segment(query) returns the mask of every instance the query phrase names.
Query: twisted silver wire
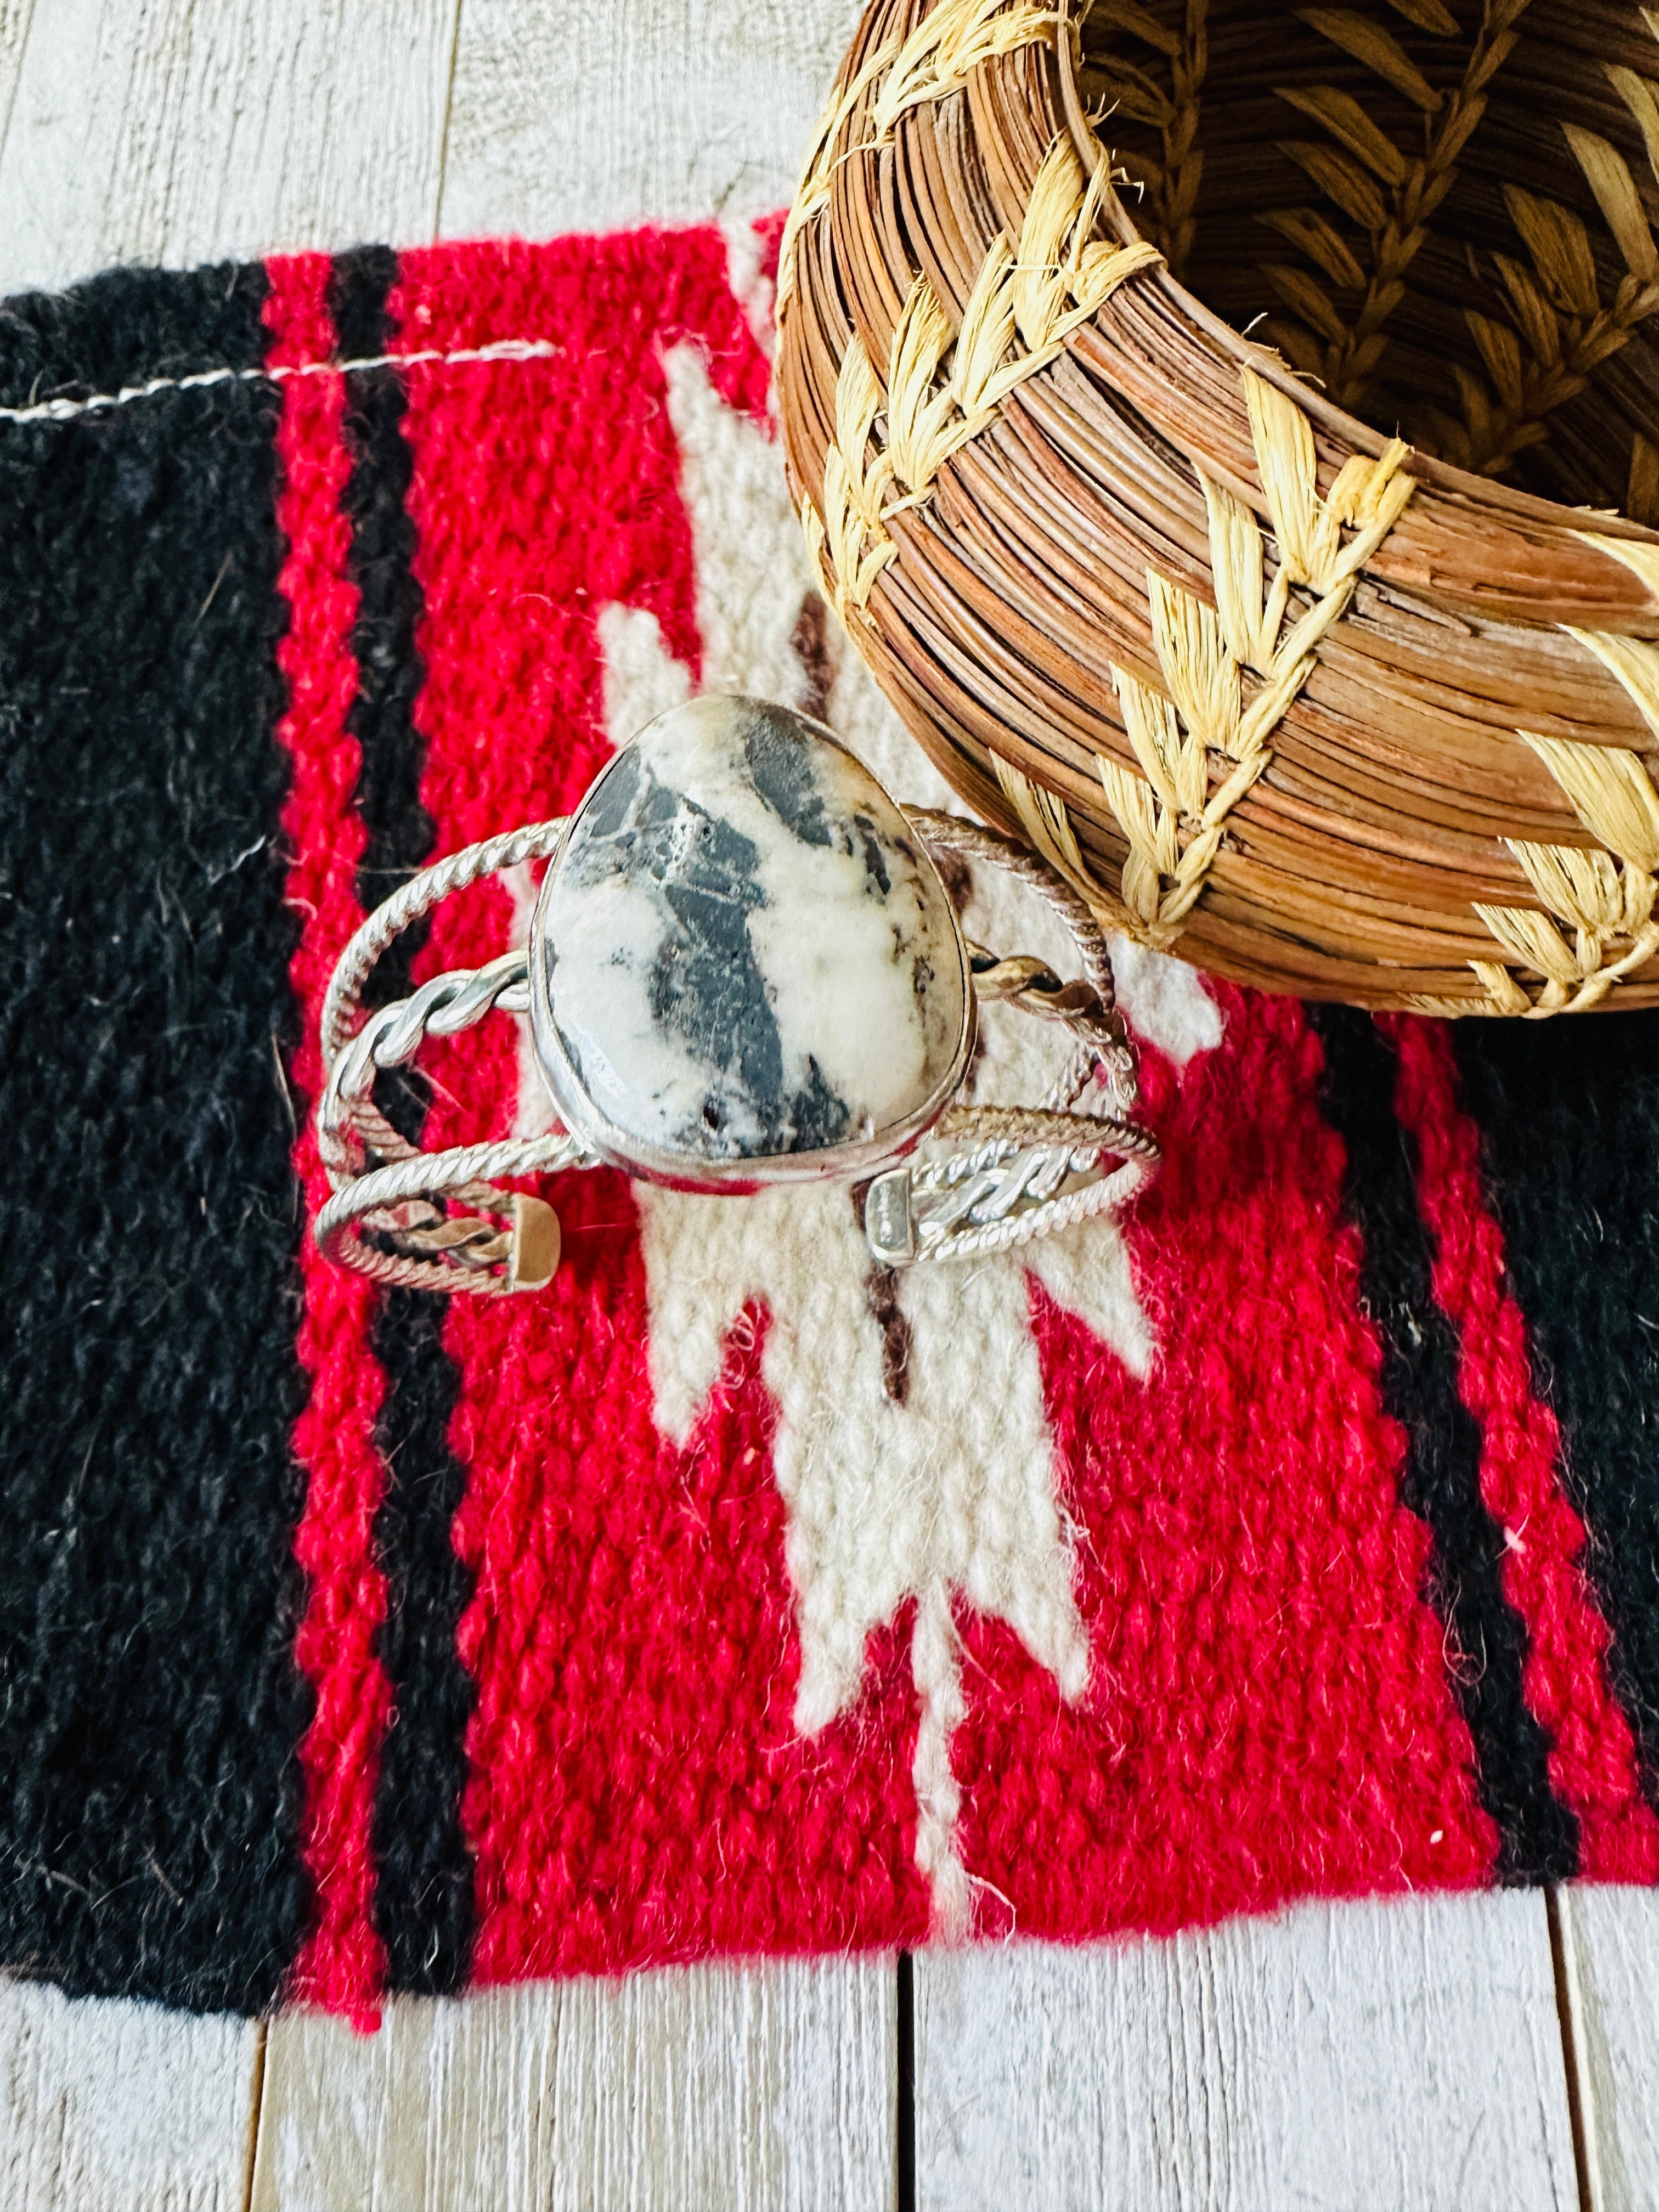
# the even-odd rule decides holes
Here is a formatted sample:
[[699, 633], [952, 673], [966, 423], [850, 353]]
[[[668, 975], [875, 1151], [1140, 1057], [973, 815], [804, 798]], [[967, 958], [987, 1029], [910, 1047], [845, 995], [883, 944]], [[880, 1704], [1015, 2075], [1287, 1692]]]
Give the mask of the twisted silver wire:
[[935, 1242], [922, 1242], [915, 1255], [917, 1264], [998, 1254], [1075, 1226], [1103, 1213], [1119, 1210], [1149, 1178], [1157, 1161], [1136, 1158], [1065, 1196], [964, 1231], [950, 1231]]
[[[410, 1063], [428, 1034], [452, 1036], [476, 1023], [495, 1007], [519, 1013], [527, 1010], [527, 956], [522, 950], [508, 951], [481, 969], [447, 971], [419, 988], [409, 999], [392, 1003], [372, 1016], [332, 1062], [319, 1115], [319, 1148], [331, 1182], [362, 1174], [366, 1153], [387, 1148], [365, 1142], [360, 1119], [379, 1073]], [[398, 1158], [416, 1159], [426, 1157], [400, 1139]]]
[[[513, 950], [476, 970], [447, 971], [363, 1019], [361, 994], [374, 967], [396, 937], [447, 896], [489, 874], [556, 852], [568, 826], [562, 818], [535, 824], [469, 846], [411, 878], [364, 922], [345, 948], [327, 989], [319, 1024], [326, 1081], [319, 1114], [319, 1145], [333, 1191], [313, 1225], [319, 1249], [379, 1282], [497, 1296], [511, 1292], [514, 1196], [498, 1181], [598, 1164], [597, 1156], [562, 1130], [423, 1154], [393, 1129], [373, 1103], [376, 1074], [413, 1060], [428, 1035], [454, 1036], [495, 1009], [521, 1013], [527, 1007], [528, 955]], [[945, 1111], [909, 1171], [917, 1217], [916, 1260], [931, 1261], [1007, 1250], [1117, 1207], [1147, 1178], [1161, 1156], [1155, 1138], [1128, 1119], [1136, 1098], [1135, 1056], [1116, 1008], [1109, 949], [1089, 908], [1043, 860], [1012, 840], [951, 814], [914, 809], [906, 817], [926, 845], [1008, 872], [1044, 899], [1072, 938], [1090, 990], [1060, 984], [1041, 963], [1018, 958], [1000, 962], [990, 988], [1004, 1002], [1069, 1030], [1076, 1042], [1038, 1107], [957, 1104]], [[1099, 1069], [1108, 1077], [1098, 1109], [1074, 1110]]]
[[347, 945], [331, 978], [320, 1018], [321, 1045], [325, 1073], [354, 1033], [362, 991], [370, 972], [395, 938], [446, 897], [486, 876], [534, 859], [550, 857], [562, 837], [568, 817], [558, 817], [497, 836], [464, 848], [412, 876], [367, 918]]
[[1115, 1104], [1125, 1113], [1133, 1109], [1137, 1093], [1135, 1057], [1116, 1007], [1115, 981], [1108, 946], [1091, 908], [1049, 864], [1029, 848], [993, 830], [939, 810], [906, 808], [904, 816], [928, 847], [999, 868], [1039, 895], [1066, 928], [1106, 1018], [1099, 1033], [1082, 1036], [1043, 1099], [1044, 1107], [1067, 1107], [1082, 1094], [1097, 1064], [1105, 1066]]
[[[509, 1257], [504, 1231], [476, 1244], [472, 1255], [451, 1245], [447, 1258], [421, 1259], [408, 1252], [394, 1253], [364, 1241], [363, 1228], [414, 1201], [448, 1194], [480, 1207], [493, 1199], [508, 1206], [511, 1196], [492, 1188], [496, 1179], [550, 1173], [592, 1163], [582, 1143], [557, 1130], [539, 1137], [487, 1142], [403, 1159], [344, 1182], [317, 1215], [313, 1234], [324, 1256], [347, 1264], [377, 1280], [404, 1286], [452, 1291], [460, 1287], [489, 1295], [507, 1295], [514, 1288], [508, 1275], [492, 1272]], [[421, 1234], [420, 1225], [388, 1222], [380, 1233], [410, 1239]], [[441, 1218], [447, 1229], [458, 1220], [453, 1213]]]
[[[377, 1280], [402, 1286], [498, 1295], [513, 1290], [509, 1232], [498, 1225], [513, 1215], [514, 1198], [495, 1181], [591, 1162], [592, 1155], [564, 1133], [424, 1153], [398, 1133], [375, 1106], [372, 1093], [377, 1072], [410, 1062], [428, 1034], [456, 1035], [494, 1009], [521, 1012], [526, 1007], [526, 954], [512, 951], [476, 971], [448, 971], [360, 1024], [362, 990], [377, 962], [397, 937], [446, 897], [486, 876], [556, 851], [567, 825], [560, 817], [470, 845], [413, 876], [368, 917], [349, 942], [331, 978], [319, 1025], [326, 1081], [318, 1117], [319, 1148], [333, 1193], [319, 1215], [313, 1231], [319, 1249]], [[365, 1242], [365, 1226], [384, 1242]]]
[[[1109, 947], [1091, 909], [1046, 860], [1012, 839], [956, 816], [931, 810], [906, 809], [906, 817], [926, 844], [1004, 871], [1040, 896], [1066, 928], [1098, 1003], [1098, 1012], [1070, 1013], [1042, 1004], [1024, 991], [1006, 1002], [1070, 1029], [1079, 1040], [1039, 1107], [958, 1104], [944, 1115], [910, 1172], [918, 1264], [1006, 1251], [1119, 1207], [1150, 1177], [1162, 1156], [1152, 1133], [1129, 1120], [1139, 1093], [1135, 1056], [1116, 1005]], [[1108, 1078], [1100, 1110], [1069, 1111], [1091, 1087], [1097, 1066]], [[1071, 1174], [1087, 1178], [1067, 1192], [1059, 1188]], [[1109, 1174], [1103, 1163], [1115, 1156], [1123, 1164]]]
[[[1015, 1107], [970, 1106], [951, 1109], [939, 1122], [929, 1154], [912, 1171], [913, 1205], [917, 1217], [916, 1262], [959, 1259], [1006, 1250], [1118, 1208], [1148, 1179], [1162, 1158], [1157, 1139], [1139, 1125], [1114, 1116]], [[1072, 1190], [1054, 1195], [1069, 1173], [1088, 1178]], [[1115, 1156], [1122, 1164], [1109, 1174], [1102, 1163]]]

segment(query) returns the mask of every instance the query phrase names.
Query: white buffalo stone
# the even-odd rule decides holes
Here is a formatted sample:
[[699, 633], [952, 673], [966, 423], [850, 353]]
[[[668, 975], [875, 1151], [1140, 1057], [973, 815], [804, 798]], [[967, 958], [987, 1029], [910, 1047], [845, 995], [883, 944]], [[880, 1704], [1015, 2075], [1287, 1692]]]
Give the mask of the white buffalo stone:
[[554, 1095], [579, 1123], [586, 1100], [628, 1155], [645, 1147], [688, 1168], [779, 1159], [880, 1140], [941, 1098], [960, 1054], [969, 1012], [967, 979], [954, 918], [934, 866], [895, 805], [858, 760], [818, 726], [783, 707], [713, 695], [672, 709], [621, 751], [587, 793], [541, 896], [533, 945], [546, 1027], [556, 1041], [547, 1070]]

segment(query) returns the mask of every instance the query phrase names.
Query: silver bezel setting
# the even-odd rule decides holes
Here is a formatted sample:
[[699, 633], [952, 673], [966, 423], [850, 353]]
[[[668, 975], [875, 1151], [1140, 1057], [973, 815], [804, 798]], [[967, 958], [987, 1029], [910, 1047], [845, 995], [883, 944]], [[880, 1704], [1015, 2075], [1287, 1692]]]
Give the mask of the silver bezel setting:
[[[949, 921], [959, 969], [963, 1022], [954, 1055], [937, 1087], [918, 1107], [872, 1137], [809, 1152], [702, 1162], [633, 1137], [613, 1124], [588, 1095], [564, 1048], [550, 1004], [546, 959], [545, 911], [574, 827], [628, 748], [614, 756], [589, 787], [549, 862], [531, 925], [528, 949], [528, 986], [532, 1032], [537, 1059], [563, 1127], [604, 1161], [638, 1178], [682, 1191], [735, 1196], [776, 1185], [860, 1180], [880, 1174], [910, 1156], [949, 1107], [965, 1076], [972, 1056], [976, 1027], [976, 1005], [969, 960], [961, 927], [932, 854], [918, 832], [909, 830]], [[811, 726], [820, 739], [855, 762], [866, 776], [870, 772], [830, 730], [815, 720]]]

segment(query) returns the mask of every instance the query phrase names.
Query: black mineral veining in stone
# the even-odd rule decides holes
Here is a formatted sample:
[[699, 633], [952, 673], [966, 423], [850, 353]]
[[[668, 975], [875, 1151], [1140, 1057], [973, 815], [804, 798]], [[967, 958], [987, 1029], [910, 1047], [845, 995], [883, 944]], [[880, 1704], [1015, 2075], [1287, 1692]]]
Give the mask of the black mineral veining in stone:
[[[648, 987], [652, 1017], [700, 1060], [726, 1070], [758, 1112], [764, 1155], [826, 1149], [842, 1140], [852, 1121], [852, 1109], [825, 1083], [815, 1060], [809, 1085], [786, 1095], [778, 1023], [750, 944], [745, 917], [764, 901], [757, 879], [760, 855], [751, 840], [661, 783], [637, 746], [621, 755], [597, 791], [566, 875], [574, 889], [617, 878], [654, 883], [673, 921], [656, 955]], [[758, 757], [772, 770], [769, 787], [756, 786], [790, 828], [805, 842], [829, 845], [829, 816], [804, 764], [796, 778], [779, 770], [790, 749], [751, 744], [746, 754], [752, 771]], [[685, 1148], [702, 1152], [727, 1127], [728, 1113], [719, 1091], [711, 1090], [701, 1110], [704, 1132], [684, 1132]], [[583, 1074], [580, 1048], [568, 1037], [565, 1042], [579, 1076]]]
[[[813, 779], [811, 763], [801, 746], [769, 719], [757, 719], [744, 735], [745, 759], [754, 789], [803, 843], [827, 848], [839, 842], [823, 795]], [[878, 827], [863, 813], [854, 814], [851, 827], [863, 856], [867, 876], [884, 899], [892, 887]]]
[[931, 862], [880, 786], [831, 733], [789, 710], [754, 700], [709, 696], [671, 711], [614, 759], [581, 805], [544, 890], [533, 938], [537, 1036], [556, 1101], [597, 1146], [646, 1172], [667, 1174], [842, 1151], [914, 1128], [914, 1117], [947, 1094], [969, 1014], [965, 972], [953, 915]]

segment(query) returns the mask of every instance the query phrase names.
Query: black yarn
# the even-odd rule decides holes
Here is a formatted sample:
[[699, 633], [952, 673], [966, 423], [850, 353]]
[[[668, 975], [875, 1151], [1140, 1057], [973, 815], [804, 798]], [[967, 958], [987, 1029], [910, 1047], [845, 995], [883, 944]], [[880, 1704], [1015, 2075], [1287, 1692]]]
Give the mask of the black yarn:
[[[295, 1111], [281, 1063], [295, 1036], [287, 969], [295, 940], [278, 826], [289, 771], [273, 729], [282, 707], [273, 387], [234, 380], [49, 423], [0, 425], [0, 1111], [10, 1164], [0, 1274], [0, 1961], [79, 1992], [134, 1993], [185, 2006], [257, 2010], [271, 2003], [306, 1927], [297, 1748], [311, 1706], [291, 1652], [304, 1593], [292, 1548], [302, 1487], [289, 1445], [306, 1386], [295, 1354], [301, 1222], [289, 1161]], [[16, 299], [0, 309], [0, 392], [8, 402], [261, 361], [263, 272], [223, 268], [185, 275], [120, 270], [58, 300]]]
[[[398, 274], [397, 250], [383, 244], [368, 244], [342, 252], [333, 259], [329, 283], [329, 305], [335, 328], [337, 356], [343, 361], [373, 359], [386, 354], [393, 333], [388, 318], [388, 301]], [[391, 378], [396, 372], [387, 369], [380, 373]]]
[[[415, 646], [424, 599], [411, 568], [416, 535], [404, 503], [412, 477], [412, 456], [400, 428], [407, 404], [399, 371], [390, 366], [349, 374], [345, 435], [355, 459], [342, 504], [352, 530], [347, 569], [362, 596], [350, 640], [358, 670], [358, 690], [347, 721], [361, 748], [361, 769], [354, 802], [368, 832], [356, 888], [364, 911], [372, 910], [432, 855], [436, 827], [419, 797], [425, 753], [412, 714], [424, 674]], [[386, 301], [397, 275], [397, 255], [388, 248], [370, 246], [337, 257], [329, 289], [341, 358], [373, 358], [385, 354], [392, 338]], [[366, 1001], [377, 1006], [408, 994], [413, 962], [429, 933], [425, 921], [410, 927], [387, 951], [369, 981]], [[377, 1081], [376, 1102], [402, 1134], [416, 1142], [428, 1105], [427, 1086], [413, 1072], [394, 1071]]]
[[[459, 1805], [466, 1775], [464, 1738], [476, 1687], [458, 1658], [456, 1634], [472, 1584], [453, 1548], [451, 1528], [465, 1475], [447, 1444], [459, 1380], [441, 1336], [448, 1299], [429, 1293], [392, 1291], [381, 1300], [372, 1340], [387, 1379], [376, 1436], [390, 1478], [374, 1534], [388, 1585], [388, 1616], [378, 1645], [392, 1685], [392, 1716], [383, 1750], [372, 1832], [379, 1869], [374, 1911], [393, 1988], [441, 1994], [465, 1980], [473, 1934], [473, 1864], [461, 1831]], [[349, 375], [346, 431], [355, 458], [343, 505], [353, 531], [348, 568], [362, 594], [352, 639], [360, 684], [349, 723], [362, 750], [356, 804], [368, 834], [357, 884], [360, 902], [373, 908], [433, 854], [435, 829], [419, 797], [424, 752], [412, 712], [423, 676], [415, 641], [424, 601], [411, 567], [416, 537], [405, 506], [413, 461], [401, 428], [407, 403], [398, 370], [387, 367]], [[386, 311], [398, 259], [387, 248], [364, 248], [337, 258], [330, 291], [341, 358], [382, 356], [394, 336]], [[428, 1100], [426, 1083], [413, 1073], [377, 1085], [376, 1101], [411, 1141], [418, 1140]], [[379, 965], [374, 1003], [405, 994], [425, 929], [408, 931]]]
[[1460, 1024], [1454, 1033], [1466, 1105], [1480, 1124], [1488, 1197], [1504, 1231], [1509, 1280], [1528, 1322], [1540, 1394], [1553, 1406], [1562, 1427], [1565, 1480], [1590, 1534], [1585, 1560], [1613, 1634], [1609, 1676], [1636, 1735], [1647, 1795], [1659, 1808], [1659, 1017], [1601, 1013], [1570, 1022]]
[[61, 295], [26, 294], [0, 302], [0, 405], [22, 406], [52, 398], [109, 394], [155, 378], [254, 367], [264, 359], [264, 337], [258, 319], [269, 284], [260, 264], [226, 263], [173, 276], [146, 269], [116, 269]]
[[1382, 1340], [1381, 1388], [1385, 1407], [1407, 1431], [1407, 1449], [1401, 1486], [1403, 1501], [1429, 1525], [1434, 1546], [1428, 1594], [1456, 1647], [1454, 1683], [1475, 1746], [1480, 1798], [1499, 1829], [1498, 1878], [1508, 1882], [1564, 1880], [1577, 1870], [1578, 1834], [1577, 1818], [1551, 1790], [1547, 1766], [1548, 1737], [1525, 1703], [1521, 1680], [1527, 1642], [1524, 1622], [1504, 1596], [1499, 1576], [1505, 1538], [1479, 1491], [1481, 1427], [1458, 1395], [1456, 1336], [1432, 1292], [1433, 1246], [1418, 1206], [1412, 1144], [1392, 1111], [1397, 1055], [1368, 1014], [1346, 1007], [1310, 1006], [1309, 1019], [1325, 1048], [1322, 1102], [1327, 1118], [1347, 1146], [1345, 1198], [1364, 1237], [1360, 1294]]
[[453, 1991], [466, 1978], [474, 1922], [474, 1874], [459, 1827], [459, 1796], [466, 1775], [462, 1738], [474, 1704], [475, 1685], [456, 1656], [456, 1630], [473, 1581], [456, 1554], [449, 1534], [465, 1486], [465, 1472], [447, 1445], [448, 1426], [459, 1393], [459, 1376], [441, 1340], [448, 1298], [434, 1293], [392, 1288], [386, 1294], [372, 1340], [389, 1388], [376, 1435], [391, 1480], [375, 1524], [376, 1547], [392, 1595], [378, 1648], [392, 1683], [394, 1716], [383, 1748], [372, 1840], [379, 1866], [375, 1922], [387, 1948], [392, 1986], [430, 1994]]

